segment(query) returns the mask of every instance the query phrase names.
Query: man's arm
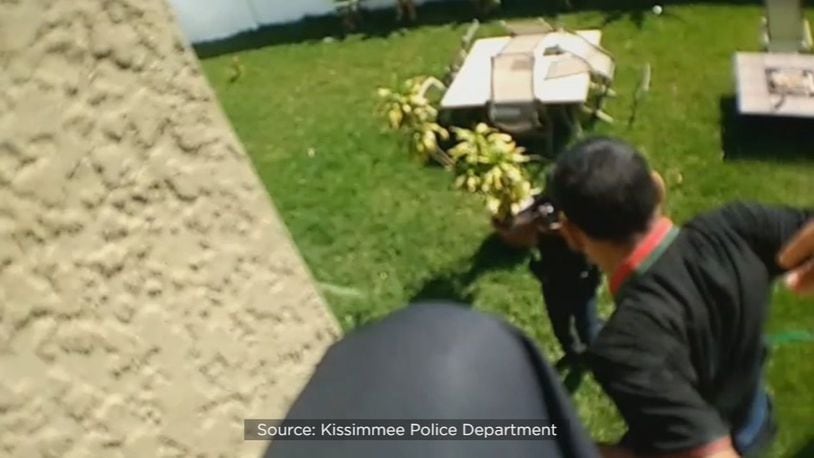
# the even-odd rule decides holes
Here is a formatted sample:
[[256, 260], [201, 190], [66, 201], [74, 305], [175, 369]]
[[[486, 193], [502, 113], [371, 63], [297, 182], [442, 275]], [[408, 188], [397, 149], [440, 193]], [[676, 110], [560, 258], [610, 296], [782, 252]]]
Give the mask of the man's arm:
[[609, 325], [615, 332], [604, 332], [591, 350], [589, 360], [596, 379], [617, 407], [628, 427], [626, 439], [616, 447], [603, 447], [607, 457], [662, 457], [701, 458], [738, 456], [733, 453], [729, 427], [714, 407], [705, 400], [692, 383], [691, 365], [688, 349], [666, 329], [671, 325], [661, 318], [654, 316], [645, 309], [637, 313], [637, 304], [624, 304], [626, 313], [613, 316]]
[[719, 215], [726, 226], [732, 228], [752, 249], [766, 266], [772, 276], [780, 275], [788, 269], [778, 263], [777, 255], [780, 251], [803, 227], [810, 220], [814, 217], [814, 209], [797, 209], [789, 207], [765, 205], [753, 203], [738, 202], [727, 205], [720, 210]]
[[787, 284], [794, 291], [800, 294], [814, 294], [814, 218], [807, 223], [807, 224], [781, 252], [778, 258], [778, 263], [781, 268], [792, 270], [787, 277]]

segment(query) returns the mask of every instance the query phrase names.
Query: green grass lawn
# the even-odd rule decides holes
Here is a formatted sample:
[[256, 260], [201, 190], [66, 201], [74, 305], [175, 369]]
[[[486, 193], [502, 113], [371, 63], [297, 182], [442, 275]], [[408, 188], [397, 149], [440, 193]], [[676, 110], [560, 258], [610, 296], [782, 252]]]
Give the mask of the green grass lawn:
[[[552, 360], [560, 356], [545, 316], [537, 284], [526, 268], [527, 254], [507, 252], [491, 239], [487, 215], [477, 198], [451, 190], [451, 176], [439, 169], [422, 167], [410, 161], [398, 137], [383, 130], [381, 120], [374, 117], [375, 89], [418, 74], [441, 75], [467, 26], [461, 23], [424, 26], [388, 35], [354, 36], [335, 42], [313, 41], [283, 44], [203, 60], [204, 68], [233, 124], [340, 323], [347, 330], [422, 298], [441, 297], [469, 300], [477, 309], [501, 315], [533, 336]], [[607, 108], [618, 120], [627, 120], [642, 66], [649, 61], [653, 69], [652, 90], [640, 108], [637, 123], [629, 130], [624, 122], [597, 130], [620, 136], [636, 144], [669, 180], [669, 212], [678, 222], [735, 198], [814, 206], [814, 144], [811, 124], [779, 122], [738, 125], [731, 111], [733, 87], [732, 57], [735, 50], [757, 50], [761, 9], [756, 6], [668, 6], [662, 18], [647, 14], [639, 27], [636, 14], [623, 14], [604, 26], [603, 44], [616, 55], [618, 66], [616, 86], [619, 96]], [[794, 343], [777, 348], [770, 363], [771, 385], [775, 393], [782, 430], [773, 456], [814, 456], [811, 445], [814, 422], [814, 343]], [[576, 395], [579, 412], [597, 438], [615, 439], [624, 429], [610, 403], [590, 380]], [[813, 306], [780, 290], [775, 296], [770, 331], [814, 330]], [[570, 27], [598, 27], [608, 14], [587, 11], [562, 17]], [[235, 83], [228, 83], [230, 56], [238, 54], [246, 73]], [[490, 22], [480, 34], [497, 34], [497, 26]]]

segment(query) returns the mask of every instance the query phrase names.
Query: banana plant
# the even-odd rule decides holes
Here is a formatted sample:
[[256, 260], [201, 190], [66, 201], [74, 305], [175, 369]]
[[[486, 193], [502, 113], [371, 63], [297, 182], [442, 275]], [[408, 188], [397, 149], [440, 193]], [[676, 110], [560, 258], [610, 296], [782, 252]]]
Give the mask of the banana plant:
[[449, 152], [453, 162], [450, 168], [456, 176], [455, 183], [456, 188], [480, 195], [485, 199], [487, 208], [497, 223], [507, 223], [523, 209], [525, 205], [541, 190], [534, 187], [525, 166], [533, 158], [525, 154], [525, 150], [517, 145], [510, 135], [498, 131], [480, 122], [474, 129], [452, 128], [458, 142]]
[[438, 142], [448, 140], [450, 136], [449, 132], [437, 123], [438, 114], [437, 99], [428, 96], [430, 89], [436, 89], [442, 92], [445, 87], [440, 81], [432, 77], [421, 76], [409, 79], [398, 89], [379, 88], [378, 93], [380, 100], [380, 112], [385, 117], [390, 128], [407, 134], [410, 142], [410, 150], [420, 162], [425, 163], [432, 157], [444, 165], [449, 165], [450, 161], [448, 157], [440, 147]]

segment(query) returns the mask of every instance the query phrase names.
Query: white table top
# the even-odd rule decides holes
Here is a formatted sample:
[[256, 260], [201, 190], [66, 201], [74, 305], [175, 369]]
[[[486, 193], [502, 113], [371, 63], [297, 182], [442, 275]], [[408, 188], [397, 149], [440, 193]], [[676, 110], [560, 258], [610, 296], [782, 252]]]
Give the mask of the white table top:
[[[447, 91], [441, 103], [442, 108], [461, 108], [482, 106], [488, 103], [491, 95], [492, 73], [492, 58], [500, 53], [512, 37], [499, 37], [476, 40], [455, 79]], [[590, 85], [590, 75], [588, 71], [559, 78], [546, 80], [545, 75], [552, 62], [564, 56], [544, 56], [544, 50], [572, 37], [569, 33], [554, 32], [546, 35], [534, 51], [536, 57], [534, 69], [535, 79], [534, 91], [537, 98], [541, 103], [583, 103], [587, 98]], [[601, 38], [601, 30], [586, 30], [575, 32], [593, 44], [599, 45]]]
[[767, 68], [814, 69], [814, 55], [777, 53], [737, 53], [735, 57], [735, 70], [737, 77], [737, 89], [739, 112], [746, 114], [803, 117], [814, 117], [814, 97], [796, 96], [790, 95], [783, 98], [779, 95], [770, 93], [766, 72]]

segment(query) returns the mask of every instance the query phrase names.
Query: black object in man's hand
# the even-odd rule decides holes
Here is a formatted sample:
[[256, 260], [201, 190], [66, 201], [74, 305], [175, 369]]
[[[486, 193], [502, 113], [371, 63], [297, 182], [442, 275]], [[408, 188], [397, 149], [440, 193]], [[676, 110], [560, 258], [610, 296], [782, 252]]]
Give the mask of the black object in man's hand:
[[533, 209], [538, 228], [541, 232], [549, 234], [558, 234], [560, 227], [560, 213], [548, 197], [539, 197], [535, 203]]

